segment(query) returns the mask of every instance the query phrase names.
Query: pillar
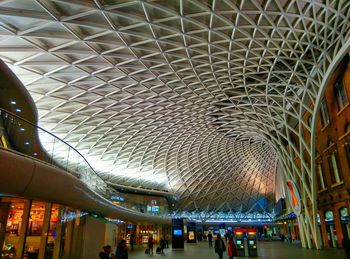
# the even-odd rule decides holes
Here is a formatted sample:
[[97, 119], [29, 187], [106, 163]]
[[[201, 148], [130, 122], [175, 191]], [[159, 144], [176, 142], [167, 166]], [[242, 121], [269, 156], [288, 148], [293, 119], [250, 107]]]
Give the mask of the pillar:
[[24, 200], [24, 207], [21, 225], [20, 233], [17, 251], [16, 254], [16, 259], [20, 259], [23, 258], [25, 245], [26, 241], [26, 236], [28, 228], [29, 219], [32, 201], [30, 200]]
[[38, 259], [44, 259], [45, 257], [46, 248], [48, 229], [49, 231], [51, 213], [52, 205], [51, 203], [45, 203], [45, 212], [43, 222], [43, 226], [41, 236], [39, 251]]
[[303, 248], [307, 248], [306, 238], [305, 237], [306, 235], [303, 223], [303, 219], [302, 215], [300, 215], [297, 217], [298, 221], [299, 230], [301, 242]]
[[321, 232], [323, 239], [323, 244], [325, 248], [329, 248], [329, 244], [327, 231], [325, 221], [324, 212], [322, 209], [320, 212], [321, 231]]
[[56, 227], [56, 237], [54, 243], [53, 259], [59, 259], [60, 255], [61, 246], [62, 230], [62, 222], [61, 220], [63, 207], [62, 206], [59, 208], [59, 212], [58, 216], [59, 220]]
[[74, 225], [74, 220], [73, 220], [66, 222], [66, 228], [65, 233], [61, 233], [66, 236], [64, 238], [65, 242], [64, 251], [64, 257], [62, 258], [71, 258], [70, 256], [71, 254], [72, 240]]
[[343, 234], [342, 230], [341, 221], [339, 213], [339, 209], [337, 206], [333, 211], [335, 227], [336, 231], [337, 241], [337, 247], [342, 247], [342, 240], [344, 235]]

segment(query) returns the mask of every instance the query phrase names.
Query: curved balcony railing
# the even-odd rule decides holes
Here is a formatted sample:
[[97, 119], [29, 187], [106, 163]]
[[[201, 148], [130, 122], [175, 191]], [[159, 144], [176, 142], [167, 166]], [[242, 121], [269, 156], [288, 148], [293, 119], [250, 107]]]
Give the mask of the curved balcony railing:
[[[130, 201], [125, 202], [125, 195], [110, 187], [107, 184], [94, 170], [84, 156], [73, 147], [61, 139], [49, 132], [25, 120], [18, 116], [0, 108], [0, 133], [2, 145], [6, 148], [33, 158], [38, 159], [46, 163], [64, 170], [82, 181], [98, 194], [112, 202], [116, 202], [120, 205], [133, 210], [147, 213], [146, 204], [141, 204]], [[165, 210], [162, 214], [166, 214]]]

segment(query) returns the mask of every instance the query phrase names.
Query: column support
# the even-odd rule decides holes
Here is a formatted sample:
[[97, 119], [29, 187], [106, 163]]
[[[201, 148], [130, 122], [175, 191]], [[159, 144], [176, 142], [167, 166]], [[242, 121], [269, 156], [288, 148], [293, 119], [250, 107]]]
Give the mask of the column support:
[[51, 203], [45, 203], [45, 211], [43, 223], [43, 228], [42, 230], [40, 243], [38, 259], [44, 259], [45, 257], [46, 247], [48, 232], [49, 230], [51, 213], [52, 205]]
[[32, 202], [31, 200], [24, 200], [24, 206], [22, 220], [21, 224], [20, 235], [18, 243], [18, 246], [16, 254], [16, 259], [20, 259], [23, 258], [24, 254], [24, 250], [25, 246], [27, 233], [29, 222], [30, 213]]

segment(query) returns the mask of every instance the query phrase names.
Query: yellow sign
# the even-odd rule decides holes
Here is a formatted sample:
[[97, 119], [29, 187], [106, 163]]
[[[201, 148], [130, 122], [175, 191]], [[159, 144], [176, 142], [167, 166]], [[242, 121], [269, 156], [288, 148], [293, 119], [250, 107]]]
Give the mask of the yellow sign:
[[189, 232], [188, 236], [189, 240], [195, 240], [195, 236], [193, 231], [189, 231]]
[[8, 147], [4, 136], [2, 134], [1, 139], [1, 140], [3, 147], [7, 149]]

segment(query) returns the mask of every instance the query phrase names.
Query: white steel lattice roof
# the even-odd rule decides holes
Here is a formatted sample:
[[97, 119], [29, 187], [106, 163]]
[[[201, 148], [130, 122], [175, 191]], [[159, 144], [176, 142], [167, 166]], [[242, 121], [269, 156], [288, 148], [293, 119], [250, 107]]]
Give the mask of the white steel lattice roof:
[[[8, 63], [27, 88], [35, 101], [40, 117], [39, 122], [41, 126], [62, 138], [80, 151], [104, 179], [114, 183], [166, 190], [180, 196], [179, 209], [224, 210], [249, 210], [264, 200], [273, 202], [276, 151], [284, 141], [290, 141], [293, 121], [298, 120], [305, 111], [312, 113], [308, 107], [316, 98], [325, 67], [332, 57], [325, 54], [335, 49], [347, 38], [349, 27], [349, 1], [323, 1], [228, 0], [196, 1], [174, 0], [148, 1], [78, 0], [12, 0], [0, 2], [0, 57]], [[311, 128], [305, 123], [306, 131]]]

